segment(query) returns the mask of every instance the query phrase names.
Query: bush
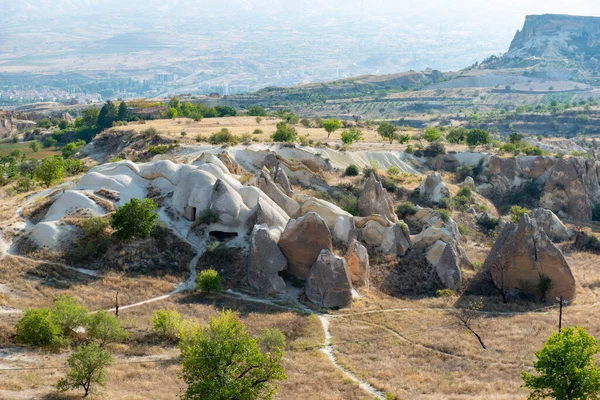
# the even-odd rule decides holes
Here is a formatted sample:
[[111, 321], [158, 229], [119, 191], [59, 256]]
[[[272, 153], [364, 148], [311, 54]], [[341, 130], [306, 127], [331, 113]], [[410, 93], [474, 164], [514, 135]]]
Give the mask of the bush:
[[282, 122], [278, 123], [276, 132], [271, 136], [271, 139], [276, 142], [285, 142], [292, 143], [296, 140], [297, 134], [296, 128], [291, 125], [286, 124], [288, 123], [282, 121]]
[[473, 166], [464, 164], [464, 165], [459, 166], [456, 170], [456, 178], [458, 182], [462, 182], [468, 177], [470, 177], [474, 178], [475, 175]]
[[212, 269], [208, 269], [200, 272], [197, 277], [197, 283], [196, 287], [204, 293], [210, 294], [215, 293], [219, 293], [222, 291], [222, 287], [221, 280], [219, 274], [216, 270]]
[[344, 130], [341, 135], [342, 142], [345, 144], [350, 144], [354, 143], [354, 142], [362, 139], [362, 132], [358, 129], [355, 127], [351, 127], [348, 131]]
[[256, 128], [253, 132], [253, 134], [262, 134], [264, 133], [262, 129]]
[[16, 338], [19, 343], [34, 346], [53, 346], [62, 339], [62, 331], [60, 325], [56, 320], [51, 310], [47, 308], [33, 309], [25, 310], [21, 318], [16, 325]]
[[444, 197], [445, 198], [441, 198], [438, 202], [438, 207], [444, 209], [450, 209], [452, 204], [452, 202], [450, 198]]
[[451, 216], [451, 214], [449, 210], [445, 209], [436, 209], [435, 211], [440, 218], [441, 218], [443, 222], [447, 222], [450, 220]]
[[477, 223], [481, 226], [487, 231], [494, 231], [498, 225], [499, 222], [497, 218], [490, 217], [489, 219], [484, 219], [482, 218], [478, 219]]
[[537, 291], [540, 297], [540, 302], [545, 302], [546, 300], [546, 296], [549, 291], [552, 287], [553, 285], [552, 281], [550, 277], [542, 273], [541, 273], [539, 277], [538, 283], [537, 286]]
[[388, 192], [392, 193], [396, 193], [399, 189], [399, 188], [392, 179], [386, 178], [381, 180], [381, 183], [384, 189], [385, 188]]
[[341, 197], [338, 202], [338, 206], [344, 210], [345, 211], [353, 215], [354, 216], [359, 216], [358, 205], [358, 198], [352, 194], [348, 194]]
[[463, 195], [458, 195], [454, 198], [453, 202], [454, 206], [460, 211], [464, 212], [465, 211], [469, 208], [470, 204], [470, 198]]
[[463, 127], [454, 127], [456, 128], [451, 128], [449, 132], [446, 136], [447, 141], [450, 143], [459, 144], [464, 142], [468, 133], [467, 129]]
[[157, 155], [164, 154], [167, 150], [168, 149], [167, 146], [163, 145], [158, 145], [154, 146], [150, 145], [148, 147], [148, 151], [152, 156]]
[[543, 149], [542, 151], [539, 147], [531, 146], [526, 146], [521, 149], [522, 153], [526, 155], [533, 156], [533, 155], [538, 156], [542, 156], [543, 154]]
[[466, 197], [467, 199], [471, 199], [472, 195], [472, 191], [470, 187], [468, 186], [464, 186], [458, 191], [457, 196], [457, 197], [460, 196]]
[[215, 210], [209, 209], [208, 208], [204, 210], [198, 215], [196, 220], [197, 220], [199, 224], [207, 224], [217, 223], [219, 220], [219, 215]]
[[457, 225], [459, 233], [463, 236], [465, 236], [469, 234], [471, 232], [469, 228], [464, 225], [460, 224]]
[[517, 148], [515, 144], [511, 143], [506, 143], [502, 145], [501, 150], [508, 153], [511, 153], [515, 152]]
[[416, 214], [417, 210], [415, 205], [411, 202], [405, 202], [398, 205], [395, 211], [399, 219], [404, 219], [408, 216], [410, 216]]
[[412, 145], [408, 145], [405, 150], [405, 153], [410, 154], [414, 154], [414, 150]]
[[423, 155], [426, 157], [437, 157], [435, 156], [446, 154], [445, 146], [440, 142], [433, 142], [423, 151]]
[[348, 166], [345, 171], [345, 175], [350, 176], [358, 176], [360, 172], [359, 167], [353, 164], [352, 164]]
[[34, 172], [35, 178], [47, 187], [51, 186], [55, 182], [61, 180], [64, 176], [64, 162], [62, 158], [57, 156], [54, 156], [45, 158], [39, 163]]
[[69, 295], [65, 294], [60, 296], [55, 299], [52, 309], [53, 318], [62, 330], [63, 335], [67, 336], [78, 328], [86, 326], [88, 321], [88, 316], [89, 310], [77, 302]]
[[168, 309], [162, 309], [155, 312], [152, 319], [152, 331], [156, 334], [163, 340], [178, 341], [180, 336], [181, 316], [177, 311]]
[[516, 205], [515, 205], [510, 208], [509, 213], [512, 222], [516, 224], [518, 224], [522, 216], [529, 213], [529, 209]]
[[393, 176], [396, 175], [400, 174], [401, 171], [399, 167], [395, 166], [390, 166], [387, 171], [388, 174]]
[[449, 289], [445, 288], [447, 289], [441, 289], [436, 291], [436, 295], [439, 297], [447, 298], [448, 297], [452, 297], [456, 296], [456, 292], [453, 290]]
[[89, 319], [87, 330], [88, 336], [91, 340], [96, 340], [100, 341], [100, 346], [112, 343], [116, 343], [124, 341], [128, 338], [128, 334], [122, 327], [118, 319], [104, 310], [100, 310], [92, 315]]
[[112, 216], [111, 225], [115, 231], [115, 235], [121, 239], [140, 238], [145, 238], [149, 237], [156, 222], [157, 214], [153, 211], [157, 208], [157, 204], [151, 199], [146, 199], [142, 200], [134, 198], [119, 208]]
[[208, 139], [211, 144], [223, 144], [227, 143], [233, 145], [238, 144], [239, 138], [233, 134], [226, 128], [222, 128], [221, 131], [211, 134]]
[[91, 217], [87, 218], [82, 221], [82, 229], [85, 237], [96, 237], [105, 235], [109, 226], [109, 222], [106, 218], [102, 217], [94, 216], [96, 217]]

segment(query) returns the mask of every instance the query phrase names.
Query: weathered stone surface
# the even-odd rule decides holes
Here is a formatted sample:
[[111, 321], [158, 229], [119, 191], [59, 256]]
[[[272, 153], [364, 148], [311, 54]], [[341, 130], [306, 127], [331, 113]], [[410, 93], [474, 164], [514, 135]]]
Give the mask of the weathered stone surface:
[[285, 194], [291, 197], [293, 193], [293, 190], [286, 173], [280, 166], [278, 163], [276, 166], [271, 169], [270, 173], [273, 180], [282, 190]]
[[360, 231], [359, 238], [370, 248], [380, 255], [385, 255], [404, 256], [410, 247], [410, 236], [407, 228], [403, 225], [395, 223], [388, 226], [382, 225], [375, 220], [369, 220]]
[[592, 212], [592, 207], [583, 185], [573, 165], [566, 160], [557, 160], [547, 181], [544, 187], [542, 197], [539, 205], [554, 212], [565, 211], [572, 218], [578, 220], [587, 221], [591, 220]]
[[573, 237], [574, 233], [566, 227], [552, 211], [542, 208], [537, 208], [531, 212], [531, 217], [550, 239], [558, 242], [567, 240]]
[[355, 287], [368, 287], [369, 285], [370, 268], [368, 251], [360, 242], [353, 240], [350, 244], [344, 257], [346, 261], [352, 284]]
[[240, 175], [243, 174], [243, 171], [239, 164], [226, 152], [224, 151], [217, 156], [218, 158], [225, 166], [229, 171], [232, 174]]
[[295, 216], [298, 212], [300, 208], [299, 204], [288, 196], [274, 183], [269, 174], [262, 170], [259, 170], [250, 181], [250, 184], [259, 188], [291, 217]]
[[304, 216], [297, 219], [289, 221], [279, 240], [278, 244], [288, 261], [288, 269], [285, 274], [300, 280], [305, 280], [312, 266], [323, 249], [332, 249], [332, 241], [331, 234], [324, 220], [317, 213], [309, 213]]
[[250, 286], [262, 293], [271, 294], [282, 293], [286, 291], [286, 286], [284, 280], [280, 277], [278, 273], [285, 270], [288, 264], [285, 257], [271, 236], [267, 225], [256, 225], [253, 230], [251, 235], [249, 256], [247, 268], [247, 275]]
[[468, 187], [473, 191], [475, 191], [475, 183], [472, 177], [468, 176], [469, 177], [466, 177], [462, 184], [459, 186], [464, 187]]
[[454, 243], [454, 238], [451, 232], [444, 228], [428, 227], [418, 234], [411, 237], [412, 247], [416, 249], [424, 249], [429, 247], [439, 240], [448, 243]]
[[445, 242], [438, 240], [426, 250], [426, 258], [429, 263], [435, 267], [436, 272], [442, 283], [446, 288], [453, 290], [458, 290], [461, 286], [461, 273], [458, 256], [451, 245]]
[[302, 204], [299, 215], [304, 215], [309, 212], [317, 213], [326, 223], [329, 229], [332, 230], [337, 222], [339, 216], [348, 219], [352, 219], [352, 215], [336, 205], [322, 199], [310, 198]]
[[340, 243], [345, 246], [348, 246], [353, 240], [357, 238], [357, 231], [355, 227], [353, 218], [347, 218], [343, 216], [338, 216], [332, 232], [333, 238], [335, 242]]
[[576, 295], [576, 286], [574, 277], [562, 253], [548, 238], [532, 219], [526, 214], [520, 219], [519, 224], [507, 223], [495, 243], [484, 264], [484, 270], [490, 272], [496, 286], [506, 289], [518, 289], [533, 295], [537, 295], [536, 289], [542, 274], [551, 279], [552, 286], [546, 295], [546, 299], [553, 299], [562, 295], [565, 300], [572, 301]]
[[396, 217], [394, 210], [393, 202], [388, 192], [383, 187], [381, 183], [372, 175], [366, 180], [360, 196], [358, 200], [358, 210], [361, 216], [366, 217], [375, 214], [381, 215], [387, 218], [391, 221], [396, 221]]
[[316, 261], [312, 267], [306, 281], [305, 290], [305, 294], [310, 301], [317, 305], [328, 308], [342, 308], [350, 306], [352, 302], [352, 288], [350, 276], [349, 276], [346, 262], [344, 258], [335, 256], [330, 249], [324, 249], [320, 253]]
[[427, 176], [427, 178], [421, 183], [420, 190], [420, 198], [432, 204], [438, 204], [445, 198], [449, 198], [450, 196], [449, 190], [443, 181], [442, 177], [439, 173], [435, 172]]

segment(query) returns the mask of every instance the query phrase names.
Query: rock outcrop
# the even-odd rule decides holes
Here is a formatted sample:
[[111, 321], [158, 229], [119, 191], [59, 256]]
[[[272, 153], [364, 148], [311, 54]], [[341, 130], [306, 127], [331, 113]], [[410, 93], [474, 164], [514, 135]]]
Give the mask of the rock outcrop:
[[228, 153], [224, 151], [217, 156], [220, 161], [224, 164], [231, 174], [239, 175], [243, 174], [243, 170], [240, 166]]
[[573, 301], [576, 295], [576, 286], [574, 277], [561, 251], [550, 240], [531, 218], [526, 213], [517, 224], [507, 223], [495, 243], [484, 264], [484, 271], [491, 273], [495, 285], [502, 290], [517, 289], [534, 296], [540, 295], [537, 290], [540, 278], [544, 276], [550, 278], [551, 286], [546, 295], [546, 299], [553, 299], [562, 295], [564, 300]]
[[427, 176], [427, 177], [421, 184], [419, 193], [421, 199], [431, 204], [440, 204], [443, 198], [450, 198], [450, 193], [448, 188], [443, 181], [442, 177], [439, 173], [435, 172]]
[[274, 294], [286, 292], [286, 286], [284, 280], [279, 276], [279, 272], [284, 271], [287, 267], [287, 260], [271, 236], [267, 225], [256, 225], [253, 230], [251, 235], [249, 256], [247, 268], [247, 276], [249, 285], [256, 290], [265, 294]]
[[370, 270], [369, 257], [367, 250], [360, 242], [353, 240], [350, 244], [344, 257], [346, 261], [352, 284], [355, 287], [368, 287], [369, 285]]
[[454, 249], [453, 246], [441, 240], [437, 240], [426, 250], [426, 258], [429, 263], [434, 266], [435, 270], [443, 285], [447, 288], [455, 291], [460, 289], [462, 280], [461, 275], [461, 271], [459, 263], [459, 258]]
[[357, 204], [360, 215], [364, 217], [375, 214], [381, 215], [393, 222], [396, 221], [396, 216], [394, 212], [394, 207], [393, 202], [388, 193], [383, 187], [380, 181], [377, 180], [373, 174], [366, 180]]
[[369, 248], [377, 254], [385, 256], [404, 256], [410, 247], [410, 235], [405, 224], [397, 223], [393, 223], [383, 224], [374, 219], [369, 219], [362, 227], [359, 231], [358, 237]]
[[531, 212], [531, 217], [550, 239], [556, 242], [559, 242], [567, 240], [573, 237], [574, 233], [566, 227], [552, 211], [542, 208], [537, 208]]
[[305, 293], [308, 299], [316, 305], [328, 308], [342, 308], [350, 306], [352, 302], [352, 286], [345, 259], [334, 255], [330, 249], [325, 249], [320, 252], [316, 261], [312, 267], [308, 275], [305, 287]]
[[295, 220], [290, 220], [287, 225], [280, 238], [278, 244], [288, 261], [288, 268], [284, 274], [299, 280], [305, 280], [312, 266], [315, 262], [323, 249], [332, 250], [332, 243], [331, 234], [324, 220], [317, 214], [312, 212]]
[[295, 216], [300, 209], [299, 204], [284, 193], [274, 182], [269, 174], [262, 170], [259, 170], [250, 181], [250, 184], [259, 188], [277, 204], [291, 217]]

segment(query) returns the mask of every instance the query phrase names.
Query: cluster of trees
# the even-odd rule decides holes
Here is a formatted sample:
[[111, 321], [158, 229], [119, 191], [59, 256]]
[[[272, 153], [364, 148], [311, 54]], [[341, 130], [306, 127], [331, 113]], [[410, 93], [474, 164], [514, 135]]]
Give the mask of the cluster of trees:
[[237, 116], [237, 111], [235, 108], [227, 106], [208, 107], [203, 104], [194, 104], [190, 102], [184, 102], [182, 103], [178, 97], [172, 97], [166, 106], [166, 110], [164, 116], [168, 118], [185, 117], [191, 118], [198, 121], [204, 118], [212, 118], [230, 116]]

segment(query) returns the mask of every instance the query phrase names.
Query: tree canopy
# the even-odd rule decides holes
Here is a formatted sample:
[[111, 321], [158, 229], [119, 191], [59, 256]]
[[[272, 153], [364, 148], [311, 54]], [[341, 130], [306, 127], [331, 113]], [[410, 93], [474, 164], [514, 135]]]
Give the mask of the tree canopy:
[[118, 208], [116, 212], [112, 215], [111, 224], [115, 231], [116, 236], [123, 239], [128, 239], [133, 237], [138, 238], [145, 238], [149, 237], [155, 224], [157, 217], [155, 211], [157, 204], [151, 199], [147, 199], [141, 200], [137, 198], [133, 198], [122, 206]]
[[477, 146], [487, 144], [491, 141], [488, 132], [478, 128], [476, 128], [469, 131], [466, 137], [466, 141], [467, 145], [472, 146]]
[[397, 139], [397, 126], [394, 125], [386, 121], [382, 122], [381, 122], [379, 126], [377, 131], [380, 136], [385, 139], [390, 141], [390, 144], [392, 144], [393, 140]]
[[328, 135], [328, 139], [329, 138], [331, 134], [342, 127], [342, 125], [341, 121], [332, 118], [327, 120], [323, 122], [323, 127], [326, 131]]
[[534, 354], [537, 359], [533, 365], [536, 375], [523, 371], [521, 375], [524, 382], [522, 386], [531, 390], [528, 399], [533, 400], [548, 398], [559, 400], [573, 400], [598, 399], [600, 392], [600, 371], [594, 357], [600, 350], [597, 340], [586, 332], [583, 327], [576, 327], [564, 329], [550, 336], [542, 349]]

